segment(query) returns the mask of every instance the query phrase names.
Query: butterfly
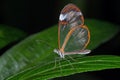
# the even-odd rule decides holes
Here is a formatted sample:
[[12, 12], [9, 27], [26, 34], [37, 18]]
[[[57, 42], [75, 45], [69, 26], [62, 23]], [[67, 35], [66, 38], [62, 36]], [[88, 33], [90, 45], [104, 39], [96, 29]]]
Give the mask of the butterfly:
[[84, 19], [83, 15], [81, 11], [76, 5], [72, 4], [69, 4], [65, 6], [62, 10], [59, 17], [58, 32], [58, 49], [54, 49], [54, 52], [58, 54], [61, 58], [65, 58], [65, 55], [80, 54], [87, 54], [91, 52], [91, 50], [86, 49], [87, 46], [90, 40], [90, 32], [87, 26], [85, 25], [84, 24]]

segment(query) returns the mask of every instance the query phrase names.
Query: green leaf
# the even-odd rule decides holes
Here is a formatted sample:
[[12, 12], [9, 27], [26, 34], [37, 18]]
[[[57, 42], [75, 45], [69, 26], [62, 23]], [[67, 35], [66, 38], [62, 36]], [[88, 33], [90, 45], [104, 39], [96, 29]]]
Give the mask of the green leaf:
[[69, 74], [69, 75], [71, 74], [84, 72], [93, 71], [106, 69], [113, 68], [120, 68], [120, 57], [116, 56], [108, 55], [110, 56], [102, 55], [100, 56], [92, 56], [84, 57], [80, 58], [80, 57], [75, 58], [75, 60], [71, 61], [70, 59], [64, 60], [61, 59], [60, 61], [60, 59], [56, 61], [57, 64], [55, 65], [55, 61], [53, 60], [48, 62], [44, 62], [47, 64], [42, 65], [44, 64], [40, 64], [38, 65], [27, 69], [22, 72], [15, 75], [7, 79], [10, 80], [18, 80], [16, 79], [23, 80], [45, 80], [45, 79], [47, 80], [51, 78], [54, 78], [60, 76], [58, 77], [63, 76], [65, 76]]
[[[53, 49], [56, 48], [57, 48], [57, 26], [54, 26], [44, 31], [33, 35], [29, 37], [6, 52], [5, 53], [5, 54], [1, 56], [0, 61], [0, 78], [1, 80], [5, 79], [10, 80], [23, 80], [42, 79], [48, 79], [63, 76], [69, 75], [82, 72], [93, 71], [106, 69], [115, 68], [120, 68], [120, 57], [118, 56], [103, 55], [95, 56], [87, 56], [81, 57], [81, 55], [72, 55], [71, 57], [67, 56], [64, 56], [67, 58], [63, 59], [60, 59], [58, 55], [54, 53], [53, 54]], [[119, 27], [115, 25], [105, 22], [94, 20], [86, 20], [86, 23], [89, 28], [91, 32], [91, 41], [88, 47], [88, 49], [94, 49], [100, 45], [101, 44], [107, 41], [117, 34], [119, 30]], [[72, 60], [71, 58], [72, 56]]]
[[0, 49], [4, 47], [8, 44], [14, 41], [16, 41], [24, 37], [25, 37], [26, 34], [24, 34], [26, 33], [18, 29], [4, 25], [0, 25]]

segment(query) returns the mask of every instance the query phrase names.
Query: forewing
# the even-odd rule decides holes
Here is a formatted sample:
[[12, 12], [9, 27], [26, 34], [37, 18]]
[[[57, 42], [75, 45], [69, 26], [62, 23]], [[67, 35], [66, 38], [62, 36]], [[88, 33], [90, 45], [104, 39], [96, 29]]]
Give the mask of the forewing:
[[63, 45], [67, 35], [70, 31], [71, 30], [76, 27], [80, 25], [83, 25], [84, 23], [84, 19], [82, 14], [79, 8], [72, 4], [69, 4], [63, 8], [60, 15], [59, 20], [58, 36], [58, 38], [59, 50]]
[[77, 51], [84, 50], [88, 44], [90, 39], [90, 33], [87, 27], [88, 26], [82, 25], [84, 26], [80, 26], [77, 28], [72, 32], [70, 37], [65, 47], [64, 51], [66, 52], [70, 52]]

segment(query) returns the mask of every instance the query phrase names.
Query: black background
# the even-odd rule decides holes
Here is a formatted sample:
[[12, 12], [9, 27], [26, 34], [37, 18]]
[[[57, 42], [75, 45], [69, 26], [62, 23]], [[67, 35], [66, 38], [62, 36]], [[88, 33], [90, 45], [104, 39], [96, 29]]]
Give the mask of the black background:
[[[66, 0], [1, 0], [0, 3], [0, 24], [7, 24], [5, 25], [16, 27], [21, 29], [28, 33], [30, 35], [43, 30], [49, 27], [58, 23], [58, 18], [61, 10], [65, 5], [69, 3], [73, 3], [79, 6], [81, 9], [85, 17], [86, 18], [90, 18], [95, 19], [102, 20], [110, 22], [114, 24], [120, 25], [120, 0], [75, 0], [77, 1], [73, 0], [68, 1]], [[85, 73], [77, 74], [75, 75], [62, 78], [62, 79], [65, 79], [73, 80], [73, 78], [78, 80], [80, 76], [81, 77], [85, 77], [81, 80], [107, 80], [120, 79], [119, 77], [120, 71], [119, 69], [112, 69], [108, 70], [98, 71]], [[120, 55], [120, 34], [117, 34], [113, 39], [106, 43], [104, 44], [102, 44], [96, 49], [92, 51], [98, 54], [107, 54], [107, 53], [115, 55]], [[61, 78], [55, 78], [57, 79], [61, 79]], [[95, 54], [90, 54], [93, 55]], [[90, 77], [91, 76], [93, 77]], [[90, 78], [87, 78], [88, 77]]]

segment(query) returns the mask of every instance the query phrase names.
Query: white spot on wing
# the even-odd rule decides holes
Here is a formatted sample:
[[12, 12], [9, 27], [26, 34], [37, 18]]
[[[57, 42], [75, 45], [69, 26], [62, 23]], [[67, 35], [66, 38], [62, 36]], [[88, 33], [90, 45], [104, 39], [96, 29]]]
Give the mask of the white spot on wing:
[[67, 15], [68, 14], [63, 15], [65, 14], [60, 14], [59, 20], [62, 21], [66, 19]]
[[78, 15], [82, 16], [82, 13], [81, 12], [77, 12], [76, 15], [77, 15], [80, 16]]

